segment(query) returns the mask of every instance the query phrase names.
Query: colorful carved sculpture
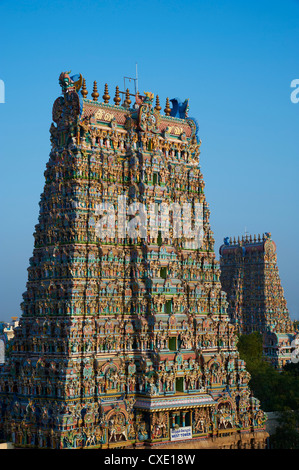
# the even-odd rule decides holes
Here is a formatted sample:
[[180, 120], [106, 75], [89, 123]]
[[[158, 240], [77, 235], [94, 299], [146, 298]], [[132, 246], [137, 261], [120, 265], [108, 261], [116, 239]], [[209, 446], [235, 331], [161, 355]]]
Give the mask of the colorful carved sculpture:
[[72, 76], [68, 75], [72, 72], [62, 72], [60, 75], [59, 79], [59, 83], [62, 88], [62, 92], [66, 93], [74, 91], [79, 91], [82, 85], [82, 81], [83, 79], [81, 74], [77, 74]]
[[169, 101], [172, 103], [172, 108], [170, 114], [170, 116], [175, 117], [182, 119], [184, 119], [188, 117], [189, 105], [189, 100], [187, 99], [183, 102], [178, 98], [174, 98]]

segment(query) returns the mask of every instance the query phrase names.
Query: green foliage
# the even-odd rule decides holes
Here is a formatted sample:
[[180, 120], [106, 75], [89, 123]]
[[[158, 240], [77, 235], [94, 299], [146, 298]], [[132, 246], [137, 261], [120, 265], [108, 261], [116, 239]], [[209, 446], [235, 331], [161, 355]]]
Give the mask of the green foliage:
[[262, 335], [258, 333], [252, 333], [252, 334], [240, 336], [237, 346], [241, 357], [246, 363], [246, 368], [251, 375], [251, 379], [249, 385], [255, 397], [260, 400], [262, 409], [267, 412], [276, 411], [299, 410], [299, 364], [290, 364], [281, 372], [276, 370], [262, 358], [263, 345], [262, 340]]
[[263, 344], [262, 336], [259, 332], [255, 332], [248, 335], [240, 335], [238, 342], [238, 349], [240, 353], [241, 358], [252, 365], [257, 364], [262, 360]]
[[276, 449], [299, 449], [299, 411], [285, 411], [280, 413], [278, 420], [278, 426], [275, 433], [270, 437], [270, 447]]

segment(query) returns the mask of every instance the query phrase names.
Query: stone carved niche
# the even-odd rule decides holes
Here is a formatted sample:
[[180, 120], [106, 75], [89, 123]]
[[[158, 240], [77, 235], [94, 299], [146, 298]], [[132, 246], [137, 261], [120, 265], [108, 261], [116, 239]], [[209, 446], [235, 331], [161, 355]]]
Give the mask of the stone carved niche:
[[219, 356], [210, 360], [207, 365], [209, 372], [211, 383], [212, 384], [221, 384], [223, 379], [224, 373], [222, 366], [222, 362]]
[[128, 416], [125, 410], [119, 411], [111, 410], [107, 415], [106, 420], [108, 424], [108, 441], [110, 442], [127, 441], [128, 439], [127, 433], [128, 431], [127, 427], [128, 423]]
[[168, 430], [169, 426], [168, 421], [168, 417], [167, 413], [163, 412], [158, 412], [153, 414], [151, 426], [151, 439], [155, 439], [164, 438], [168, 437]]
[[113, 391], [117, 389], [118, 388], [119, 376], [117, 368], [114, 364], [110, 363], [109, 363], [102, 368], [102, 373], [104, 374], [105, 388], [105, 392]]
[[199, 408], [201, 409], [197, 409], [194, 411], [193, 420], [193, 433], [196, 434], [201, 434], [209, 432], [210, 426], [210, 414], [208, 409], [206, 408]]
[[222, 429], [231, 429], [235, 426], [234, 419], [234, 414], [233, 404], [229, 401], [231, 400], [223, 400], [225, 401], [221, 401], [218, 403], [217, 412], [217, 427], [219, 430]]

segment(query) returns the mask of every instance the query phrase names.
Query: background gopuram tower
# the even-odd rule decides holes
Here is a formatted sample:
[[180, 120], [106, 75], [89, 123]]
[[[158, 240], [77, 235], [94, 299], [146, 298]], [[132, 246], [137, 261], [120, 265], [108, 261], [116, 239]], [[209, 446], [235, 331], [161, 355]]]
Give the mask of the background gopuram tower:
[[284, 293], [281, 283], [277, 263], [276, 244], [271, 238], [271, 233], [266, 233], [261, 236], [245, 236], [240, 240], [225, 238], [224, 243], [220, 248], [221, 283], [224, 290], [227, 294], [227, 299], [229, 303], [228, 310], [231, 321], [235, 326], [237, 334], [248, 334], [256, 331], [262, 333], [264, 338], [264, 357], [275, 366], [279, 368], [291, 359], [292, 348], [291, 343], [295, 334], [293, 324], [290, 318]]
[[[187, 115], [189, 101], [167, 100], [163, 117], [158, 96], [154, 107], [152, 92], [132, 97], [128, 90], [122, 94], [116, 87], [114, 104], [110, 104], [108, 85], [104, 89], [103, 102], [98, 102], [99, 94], [95, 81], [91, 100], [87, 99], [86, 84], [81, 75], [71, 77], [69, 73], [62, 73], [59, 79], [63, 94], [53, 104], [53, 122], [50, 129], [52, 148], [45, 173], [45, 187], [41, 197], [39, 221], [36, 227], [34, 251], [30, 263], [27, 288], [22, 306], [23, 313], [13, 341], [13, 350], [0, 374], [1, 435], [17, 446], [48, 448], [116, 447], [133, 446], [188, 447], [192, 438], [192, 445], [236, 448], [265, 447], [265, 415], [248, 388], [249, 375], [236, 349], [234, 329], [229, 320], [225, 293], [221, 291], [219, 264], [215, 259], [213, 234], [209, 224], [209, 211], [204, 192], [204, 182], [199, 166], [199, 146], [196, 121]], [[202, 225], [200, 247], [186, 229], [186, 225], [175, 227], [163, 211], [170, 202], [180, 207], [201, 205], [201, 220], [192, 212], [194, 226]], [[146, 228], [143, 234], [142, 211], [139, 204], [146, 208]], [[174, 230], [183, 230], [180, 237], [174, 237]], [[118, 203], [126, 196], [125, 208]], [[132, 223], [137, 233], [132, 233]]]

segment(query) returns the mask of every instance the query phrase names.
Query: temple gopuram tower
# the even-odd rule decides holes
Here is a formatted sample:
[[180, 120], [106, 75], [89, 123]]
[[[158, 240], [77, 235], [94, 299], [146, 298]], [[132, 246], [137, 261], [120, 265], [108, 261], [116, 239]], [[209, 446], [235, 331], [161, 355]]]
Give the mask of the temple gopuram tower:
[[281, 283], [277, 263], [276, 244], [271, 238], [271, 233], [266, 233], [261, 236], [243, 236], [241, 240], [225, 238], [224, 243], [220, 248], [221, 285], [223, 289], [227, 294], [229, 316], [236, 329], [237, 334], [249, 334], [253, 332], [259, 332], [263, 334], [264, 342], [264, 354], [266, 359], [276, 367], [280, 368], [291, 359], [291, 354], [294, 349], [291, 344], [295, 334], [293, 323], [290, 318], [284, 293]]
[[28, 271], [27, 291], [23, 294], [22, 316], [13, 341], [12, 351], [0, 373], [1, 437], [11, 441], [18, 447], [58, 448], [173, 447], [188, 448], [191, 442], [194, 447], [263, 448], [266, 442], [265, 415], [248, 388], [249, 375], [236, 349], [236, 337], [228, 316], [226, 296], [221, 289], [219, 264], [215, 259], [213, 234], [209, 222], [209, 209], [205, 198], [203, 177], [199, 165], [200, 142], [197, 135], [198, 127], [196, 120], [188, 117], [188, 100], [167, 99], [164, 116], [158, 98], [149, 92], [132, 96], [128, 90], [121, 92], [117, 86], [112, 104], [106, 83], [102, 101], [95, 81], [90, 100], [82, 75], [70, 76], [70, 72], [59, 75], [62, 94], [53, 104], [53, 122], [50, 129], [52, 147], [45, 174], [45, 186], [41, 196], [39, 220], [34, 232], [35, 244]]

